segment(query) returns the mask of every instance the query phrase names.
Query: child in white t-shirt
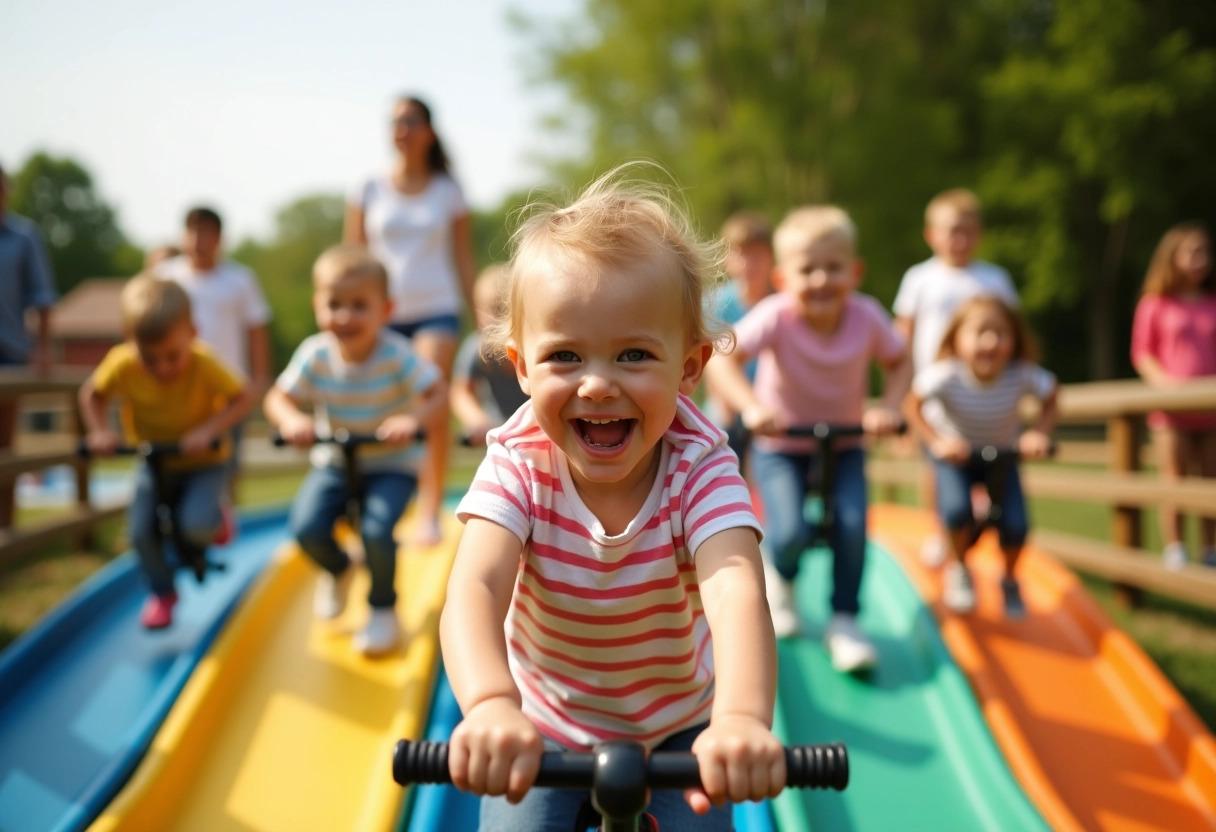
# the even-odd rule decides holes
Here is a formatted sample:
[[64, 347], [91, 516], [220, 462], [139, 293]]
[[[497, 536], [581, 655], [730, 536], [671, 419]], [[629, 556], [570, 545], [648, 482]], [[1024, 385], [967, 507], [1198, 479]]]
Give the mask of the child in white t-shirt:
[[[948, 324], [959, 305], [969, 298], [983, 294], [996, 295], [1015, 308], [1019, 302], [1017, 292], [1007, 272], [999, 266], [974, 258], [982, 236], [982, 213], [978, 197], [967, 189], [951, 189], [936, 195], [926, 207], [924, 237], [933, 254], [931, 258], [910, 268], [903, 277], [893, 304], [896, 327], [908, 341], [911, 370], [904, 374], [908, 380], [935, 360]], [[946, 545], [940, 534], [926, 539], [920, 555], [928, 565], [939, 566], [946, 558]], [[935, 502], [933, 468], [928, 468], [923, 484], [924, 500], [930, 504]]]

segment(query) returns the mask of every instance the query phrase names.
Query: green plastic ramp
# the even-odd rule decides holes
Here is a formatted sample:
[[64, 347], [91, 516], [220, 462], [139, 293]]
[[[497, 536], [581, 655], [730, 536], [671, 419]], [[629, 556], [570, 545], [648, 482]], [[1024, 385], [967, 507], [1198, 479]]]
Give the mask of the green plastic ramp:
[[846, 792], [785, 791], [773, 804], [778, 827], [785, 832], [820, 830], [938, 829], [943, 830], [1044, 830], [1049, 828], [1017, 784], [991, 736], [966, 679], [948, 653], [931, 614], [896, 562], [876, 545], [868, 548], [860, 624], [874, 640], [880, 655], [879, 666], [865, 678], [838, 674], [831, 666], [821, 638], [830, 613], [831, 555], [822, 547], [805, 554], [796, 589], [803, 626], [803, 636], [779, 642], [779, 685], [775, 730], [785, 743], [845, 742], [849, 750], [851, 777]]

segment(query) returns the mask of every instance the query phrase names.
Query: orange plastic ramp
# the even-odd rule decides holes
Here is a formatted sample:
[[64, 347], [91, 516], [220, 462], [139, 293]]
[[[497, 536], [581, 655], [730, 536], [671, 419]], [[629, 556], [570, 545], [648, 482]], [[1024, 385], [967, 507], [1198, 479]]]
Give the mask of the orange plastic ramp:
[[880, 505], [871, 510], [870, 531], [899, 561], [935, 613], [948, 648], [968, 676], [995, 737], [1020, 783], [1055, 831], [1216, 830], [1216, 742], [1172, 685], [1131, 639], [1108, 620], [1071, 572], [1033, 545], [1027, 545], [1017, 568], [1029, 614], [1021, 621], [1005, 620], [999, 584], [1004, 564], [993, 532], [987, 533], [969, 556], [979, 602], [975, 613], [961, 617], [946, 610], [940, 600], [940, 572], [925, 567], [919, 560], [919, 544], [936, 528], [930, 513], [900, 506]]

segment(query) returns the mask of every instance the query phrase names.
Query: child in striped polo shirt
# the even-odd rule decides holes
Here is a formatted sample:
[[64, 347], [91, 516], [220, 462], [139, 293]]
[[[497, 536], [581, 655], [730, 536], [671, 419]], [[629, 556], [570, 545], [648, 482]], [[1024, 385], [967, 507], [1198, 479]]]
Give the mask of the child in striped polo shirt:
[[[1015, 448], [1023, 458], [1041, 458], [1048, 454], [1057, 413], [1055, 376], [1034, 363], [1035, 345], [1022, 316], [1006, 301], [994, 295], [979, 295], [961, 303], [949, 322], [936, 362], [917, 372], [903, 407], [909, 424], [927, 446], [933, 460], [937, 482], [937, 506], [952, 558], [943, 576], [943, 603], [954, 612], [967, 613], [974, 609], [976, 601], [971, 575], [965, 563], [975, 522], [971, 500], [971, 487], [985, 481], [986, 464], [972, 460], [973, 447]], [[1014, 569], [1028, 532], [1028, 517], [1016, 463], [1006, 467], [998, 530], [1006, 567], [1002, 585], [1006, 615], [1012, 619], [1025, 616], [1025, 608]], [[1018, 411], [1019, 401], [1026, 394], [1041, 400], [1040, 416], [1032, 427], [1023, 431]], [[929, 401], [939, 401], [941, 408], [925, 408]]]
[[314, 266], [314, 312], [321, 332], [305, 339], [264, 399], [265, 413], [286, 441], [300, 447], [312, 446], [312, 467], [296, 495], [288, 525], [304, 553], [322, 568], [313, 608], [318, 618], [333, 619], [342, 613], [354, 570], [351, 560], [334, 539], [333, 524], [344, 513], [348, 491], [341, 450], [333, 444], [313, 445], [318, 436], [331, 436], [339, 429], [377, 436], [382, 442], [358, 449], [363, 492], [360, 514], [362, 543], [371, 581], [368, 600], [371, 611], [365, 627], [354, 636], [355, 649], [370, 656], [391, 651], [400, 640], [395, 588], [396, 546], [393, 530], [417, 486], [417, 454], [410, 446], [418, 431], [445, 406], [446, 386], [437, 368], [416, 354], [406, 338], [386, 328], [392, 307], [384, 267], [361, 246], [343, 243], [324, 251]]
[[694, 238], [684, 217], [661, 189], [625, 180], [622, 168], [596, 182], [567, 208], [538, 207], [516, 232], [505, 316], [485, 336], [509, 357], [531, 401], [490, 435], [487, 455], [457, 513], [466, 526], [451, 575], [440, 629], [444, 662], [465, 718], [451, 738], [450, 770], [457, 786], [483, 795], [480, 830], [569, 830], [587, 795], [564, 789], [531, 789], [544, 748], [586, 749], [605, 739], [631, 738], [653, 749], [695, 751], [705, 789], [687, 794], [656, 791], [649, 809], [665, 832], [731, 829], [730, 800], [757, 800], [774, 795], [785, 785], [783, 748], [771, 732], [775, 692], [775, 641], [765, 601], [757, 519], [726, 437], [688, 398], [724, 333], [702, 313], [702, 294], [712, 272], [712, 251]]

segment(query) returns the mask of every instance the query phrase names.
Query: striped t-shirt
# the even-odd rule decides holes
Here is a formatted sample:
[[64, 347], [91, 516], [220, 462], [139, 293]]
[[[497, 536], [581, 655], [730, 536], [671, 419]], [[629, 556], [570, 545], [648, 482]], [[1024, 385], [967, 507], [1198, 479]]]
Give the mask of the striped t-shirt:
[[941, 402], [941, 409], [926, 411], [926, 418], [934, 430], [940, 435], [961, 438], [975, 445], [989, 445], [1009, 447], [1015, 444], [1021, 432], [1018, 404], [1023, 395], [1031, 395], [1042, 400], [1055, 389], [1056, 379], [1052, 373], [1032, 363], [1012, 360], [995, 380], [984, 382], [976, 378], [963, 361], [953, 358], [936, 362], [916, 374], [913, 383], [913, 391], [924, 400]]
[[[321, 332], [306, 338], [295, 351], [289, 364], [276, 381], [276, 386], [301, 405], [313, 406], [317, 435], [326, 437], [342, 427], [353, 434], [373, 434], [382, 422], [390, 416], [407, 412], [416, 395], [428, 389], [440, 379], [439, 369], [417, 355], [406, 337], [384, 328], [371, 355], [359, 364], [349, 364], [342, 359], [336, 339], [330, 332]], [[385, 444], [374, 444], [358, 448], [362, 470], [367, 471], [415, 470], [420, 449], [416, 444], [404, 447]], [[332, 444], [318, 444], [312, 448], [310, 457], [314, 467], [342, 466], [342, 451]]]
[[463, 521], [480, 516], [513, 532], [524, 545], [521, 567], [505, 625], [510, 670], [522, 696], [524, 713], [549, 737], [571, 748], [587, 748], [604, 739], [631, 738], [653, 748], [672, 734], [709, 719], [714, 689], [712, 642], [700, 600], [694, 556], [705, 539], [728, 528], [749, 527], [761, 533], [734, 455], [725, 445], [725, 435], [681, 395], [675, 419], [661, 441], [659, 473], [642, 509], [622, 533], [609, 536], [577, 493], [565, 457], [536, 424], [530, 402], [491, 435], [487, 455], [456, 514]]

